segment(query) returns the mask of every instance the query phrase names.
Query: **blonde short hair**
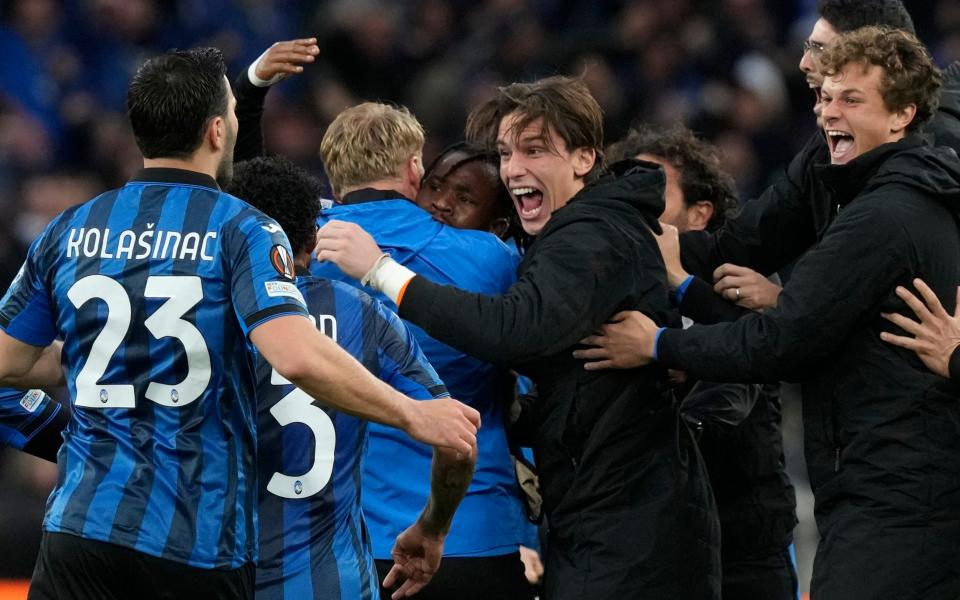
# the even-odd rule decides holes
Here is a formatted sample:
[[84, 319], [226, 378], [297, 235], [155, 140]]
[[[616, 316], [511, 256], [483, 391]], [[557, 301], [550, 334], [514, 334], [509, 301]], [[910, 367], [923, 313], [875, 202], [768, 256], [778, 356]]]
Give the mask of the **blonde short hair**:
[[343, 189], [401, 175], [404, 165], [409, 158], [422, 152], [424, 141], [424, 131], [417, 119], [404, 107], [396, 107], [380, 103], [366, 102], [345, 110], [338, 115], [327, 129], [321, 142], [320, 153], [333, 193], [339, 196]]

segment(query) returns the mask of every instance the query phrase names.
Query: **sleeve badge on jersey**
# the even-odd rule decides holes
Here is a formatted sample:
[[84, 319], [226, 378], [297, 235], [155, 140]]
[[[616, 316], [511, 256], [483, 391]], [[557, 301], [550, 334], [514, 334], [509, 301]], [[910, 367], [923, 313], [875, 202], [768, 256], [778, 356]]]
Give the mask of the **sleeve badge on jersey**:
[[305, 306], [306, 306], [305, 300], [298, 288], [293, 283], [278, 281], [265, 281], [265, 288], [268, 296], [273, 297], [287, 297], [295, 299]]
[[273, 246], [270, 252], [270, 259], [273, 266], [279, 274], [292, 281], [295, 280], [295, 274], [293, 258], [285, 246], [278, 244]]
[[39, 405], [45, 394], [42, 390], [35, 389], [31, 389], [23, 395], [20, 401], [20, 405], [28, 412], [33, 413]]

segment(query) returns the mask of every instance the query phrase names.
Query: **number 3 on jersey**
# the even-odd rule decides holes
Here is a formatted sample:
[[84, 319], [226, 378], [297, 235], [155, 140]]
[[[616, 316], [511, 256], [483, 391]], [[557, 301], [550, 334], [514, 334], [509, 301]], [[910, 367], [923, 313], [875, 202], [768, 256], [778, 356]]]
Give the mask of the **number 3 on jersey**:
[[[149, 276], [145, 288], [143, 297], [168, 299], [143, 324], [155, 338], [173, 337], [183, 345], [188, 367], [187, 376], [178, 384], [149, 383], [145, 394], [148, 399], [165, 406], [180, 407], [195, 401], [207, 387], [211, 374], [210, 356], [204, 338], [196, 326], [182, 319], [183, 315], [199, 303], [203, 297], [201, 279], [195, 276]], [[107, 311], [106, 323], [94, 341], [89, 354], [76, 379], [76, 406], [91, 408], [134, 408], [136, 402], [133, 384], [103, 384], [99, 383], [130, 328], [132, 314], [130, 296], [124, 287], [116, 281], [104, 275], [91, 275], [78, 280], [68, 291], [68, 298], [78, 310], [91, 299], [99, 299], [106, 303]]]
[[[306, 498], [323, 490], [330, 480], [333, 469], [336, 441], [336, 432], [332, 421], [327, 413], [313, 403], [313, 398], [299, 388], [295, 388], [269, 409], [271, 414], [282, 427], [292, 423], [302, 423], [310, 429], [315, 441], [313, 463], [310, 469], [300, 476], [292, 476], [280, 473], [274, 473], [267, 485], [267, 490], [275, 495], [290, 499]], [[277, 386], [291, 383], [273, 369], [270, 383]]]

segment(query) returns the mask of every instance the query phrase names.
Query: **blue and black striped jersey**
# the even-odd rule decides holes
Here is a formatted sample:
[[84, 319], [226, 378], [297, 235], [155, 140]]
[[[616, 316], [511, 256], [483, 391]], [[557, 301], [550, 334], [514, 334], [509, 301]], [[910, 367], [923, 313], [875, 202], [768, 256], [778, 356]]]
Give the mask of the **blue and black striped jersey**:
[[219, 190], [210, 176], [174, 169], [145, 169], [123, 188], [107, 192], [58, 216], [32, 245], [25, 264], [0, 304], [0, 324], [10, 336], [40, 347], [59, 337], [64, 341], [62, 354], [73, 411], [59, 456], [60, 478], [48, 502], [43, 529], [104, 541], [201, 568], [235, 568], [257, 558], [254, 376], [246, 336], [259, 324], [278, 315], [305, 314], [304, 305], [284, 291], [292, 282], [294, 273], [288, 240], [276, 223], [247, 204]]
[[21, 450], [37, 434], [52, 422], [62, 409], [61, 405], [41, 390], [36, 389], [28, 390], [18, 390], [6, 388], [0, 388], [0, 446], [10, 446]]
[[[262, 357], [256, 362], [259, 383], [260, 513], [260, 561], [257, 568], [257, 600], [303, 599], [348, 600], [377, 600], [378, 581], [372, 558], [369, 535], [363, 521], [360, 504], [361, 470], [367, 442], [367, 422], [314, 403], [312, 398], [280, 377]], [[318, 328], [361, 362], [369, 371], [408, 396], [421, 400], [449, 395], [402, 321], [376, 300], [348, 285], [305, 276], [298, 278], [298, 287]], [[420, 474], [428, 481], [429, 471]]]

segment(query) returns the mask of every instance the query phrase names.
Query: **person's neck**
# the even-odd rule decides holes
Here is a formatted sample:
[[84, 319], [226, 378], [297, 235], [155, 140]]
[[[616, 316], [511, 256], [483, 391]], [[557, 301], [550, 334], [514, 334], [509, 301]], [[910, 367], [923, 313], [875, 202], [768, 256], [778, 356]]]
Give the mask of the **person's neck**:
[[384, 191], [394, 191], [398, 192], [407, 198], [412, 199], [416, 197], [418, 190], [412, 188], [412, 186], [401, 178], [387, 178], [354, 186], [344, 187], [341, 191], [339, 197], [343, 198], [349, 193], [363, 189], [372, 189]]
[[303, 269], [308, 269], [311, 261], [311, 249], [307, 249], [298, 254], [294, 258], [294, 266]]
[[144, 158], [143, 164], [144, 168], [171, 168], [192, 171], [202, 173], [208, 175], [213, 178], [216, 178], [217, 172], [216, 163], [212, 163], [201, 159], [197, 157], [186, 158], [188, 159], [166, 158]]

